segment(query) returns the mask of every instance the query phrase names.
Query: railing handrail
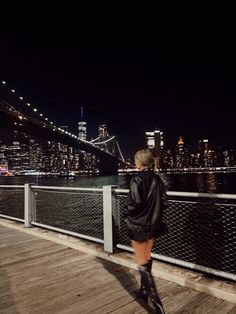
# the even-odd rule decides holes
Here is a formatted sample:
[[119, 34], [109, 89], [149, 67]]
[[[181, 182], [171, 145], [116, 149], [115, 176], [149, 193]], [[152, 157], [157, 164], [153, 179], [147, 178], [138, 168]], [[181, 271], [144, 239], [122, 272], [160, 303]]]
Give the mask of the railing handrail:
[[170, 196], [176, 196], [200, 198], [205, 198], [222, 199], [231, 199], [236, 200], [236, 194], [217, 193], [208, 193], [194, 192], [190, 192], [172, 191], [167, 191], [167, 195]]
[[0, 188], [23, 188], [26, 186], [24, 185], [0, 185]]
[[89, 188], [75, 187], [67, 187], [51, 186], [46, 186], [32, 185], [31, 188], [34, 189], [39, 189], [43, 190], [41, 189], [48, 190], [65, 190], [70, 191], [68, 190], [73, 191], [90, 191], [101, 192], [104, 190], [101, 188], [91, 188], [87, 187]]
[[113, 190], [115, 194], [116, 192], [117, 194], [120, 193], [128, 193], [129, 191], [129, 189], [123, 189], [117, 188]]
[[[229, 199], [236, 200], [236, 194], [224, 193], [209, 193], [195, 192], [191, 192], [173, 191], [167, 191], [167, 195], [170, 196], [178, 196], [187, 197], [200, 198], [204, 198], [223, 199]], [[124, 194], [129, 192], [129, 189], [119, 189], [119, 188], [114, 190], [114, 193], [118, 194], [119, 193], [124, 193]]]
[[[173, 191], [167, 191], [167, 195], [170, 196], [190, 197], [193, 198], [201, 198], [222, 199], [227, 199], [236, 200], [236, 194], [228, 193], [211, 193], [195, 192]], [[55, 190], [76, 191], [87, 191], [102, 192], [104, 188], [86, 187], [68, 187], [37, 185], [32, 185], [31, 188], [34, 189]], [[24, 185], [0, 185], [0, 188], [23, 188], [26, 186]], [[129, 193], [129, 189], [125, 189], [117, 188], [112, 191], [116, 194], [120, 193], [125, 194]]]

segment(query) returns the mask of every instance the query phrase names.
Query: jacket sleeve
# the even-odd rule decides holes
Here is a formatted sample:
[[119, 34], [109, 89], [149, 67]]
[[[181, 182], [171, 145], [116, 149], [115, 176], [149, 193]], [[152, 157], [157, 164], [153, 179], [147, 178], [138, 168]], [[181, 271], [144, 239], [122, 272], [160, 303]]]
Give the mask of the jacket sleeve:
[[132, 178], [130, 184], [130, 188], [127, 199], [126, 204], [123, 209], [123, 213], [124, 217], [131, 216], [135, 215], [140, 207], [141, 205], [141, 190], [140, 192], [141, 187], [140, 182], [139, 182], [136, 177]]
[[166, 188], [164, 182], [163, 183], [162, 179], [160, 179], [160, 195], [162, 207], [162, 211], [163, 211], [167, 208], [168, 200], [166, 192]]

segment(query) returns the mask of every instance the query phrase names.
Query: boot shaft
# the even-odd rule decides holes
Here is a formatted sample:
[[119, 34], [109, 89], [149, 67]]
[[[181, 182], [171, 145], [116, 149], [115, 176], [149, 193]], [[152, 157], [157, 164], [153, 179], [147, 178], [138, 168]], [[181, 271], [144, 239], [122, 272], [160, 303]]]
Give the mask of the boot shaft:
[[155, 308], [156, 312], [157, 313], [164, 314], [164, 312], [161, 301], [158, 295], [153, 277], [151, 273], [150, 264], [148, 263], [139, 267], [141, 277], [141, 281], [142, 281], [147, 291], [151, 298], [151, 300]]

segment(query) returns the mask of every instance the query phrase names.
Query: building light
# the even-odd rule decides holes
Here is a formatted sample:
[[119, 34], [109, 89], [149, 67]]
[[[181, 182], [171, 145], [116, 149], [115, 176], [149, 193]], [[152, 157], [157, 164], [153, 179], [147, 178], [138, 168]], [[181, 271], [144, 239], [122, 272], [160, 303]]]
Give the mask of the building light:
[[5, 85], [6, 83], [6, 81], [2, 81], [2, 84]]
[[26, 103], [28, 104], [26, 105], [30, 107], [30, 103]]
[[19, 99], [23, 100], [23, 97], [21, 96], [20, 95]]
[[37, 109], [35, 108], [32, 110], [35, 112], [37, 112]]
[[18, 117], [21, 121], [23, 118], [23, 116], [19, 115]]
[[42, 116], [44, 115], [40, 113], [41, 118]]
[[144, 133], [148, 136], [154, 136], [154, 132], [146, 132]]
[[10, 92], [15, 93], [15, 90], [13, 89], [10, 90], [12, 91]]

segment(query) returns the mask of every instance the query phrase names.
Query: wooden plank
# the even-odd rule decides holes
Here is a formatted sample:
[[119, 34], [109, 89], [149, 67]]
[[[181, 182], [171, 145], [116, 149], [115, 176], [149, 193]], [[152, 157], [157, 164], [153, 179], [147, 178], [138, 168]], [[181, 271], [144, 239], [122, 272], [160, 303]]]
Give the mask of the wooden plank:
[[177, 314], [184, 313], [188, 314], [193, 313], [200, 314], [207, 313], [211, 310], [213, 309], [223, 301], [221, 300], [205, 294], [199, 293], [198, 295], [191, 297], [188, 299], [186, 299], [186, 302], [180, 306], [177, 307], [170, 312], [173, 313], [179, 313]]
[[[147, 313], [150, 308], [134, 299], [134, 291], [138, 289], [140, 277], [137, 271], [110, 262], [66, 247], [58, 244], [29, 235], [21, 236], [22, 232], [16, 231], [12, 232], [0, 227], [0, 238], [6, 242], [2, 247], [0, 262], [4, 265], [0, 269], [0, 313], [41, 313], [57, 313], [61, 314], [88, 313], [104, 314], [109, 313], [125, 314], [138, 313]], [[193, 290], [159, 278], [155, 278], [158, 292], [167, 313], [204, 313], [219, 314], [235, 313], [235, 305]]]
[[106, 304], [104, 301], [104, 304], [97, 308], [93, 310], [91, 309], [87, 312], [89, 313], [104, 314], [112, 312], [121, 307], [129, 303], [134, 300], [134, 291], [137, 290], [136, 284], [131, 286], [127, 287], [127, 289], [122, 289], [115, 293], [112, 291], [110, 296], [109, 297], [109, 301], [108, 299]]
[[149, 306], [139, 304], [136, 300], [134, 300], [130, 302], [129, 303], [119, 307], [114, 311], [111, 313], [116, 314], [139, 314], [137, 313], [141, 314], [148, 313], [148, 308], [149, 310], [153, 309]]
[[[104, 269], [97, 267], [98, 273], [94, 273], [94, 267], [91, 271], [92, 276], [86, 276], [85, 285], [80, 285], [81, 278], [85, 275], [83, 274], [79, 278], [80, 281], [77, 280], [77, 291], [70, 291], [70, 295], [63, 293], [62, 297], [58, 298], [58, 300], [55, 305], [55, 301], [51, 304], [47, 303], [47, 311], [51, 309], [55, 311], [55, 307], [56, 305], [56, 310], [60, 310], [60, 309], [74, 304], [79, 300], [80, 306], [82, 300], [83, 306], [88, 307], [88, 301], [93, 305], [98, 302], [94, 303], [94, 293], [96, 297], [97, 297], [101, 291], [106, 291], [109, 296], [111, 285], [114, 285], [116, 290], [117, 288], [122, 289], [122, 288], [119, 282], [114, 282], [114, 278]], [[122, 272], [119, 276], [123, 276]], [[43, 311], [43, 309], [39, 309]], [[105, 284], [105, 289], [104, 287]], [[79, 299], [78, 297], [79, 294]]]
[[30, 253], [31, 251], [40, 249], [40, 247], [53, 246], [53, 243], [51, 242], [44, 242], [44, 240], [39, 239], [35, 239], [33, 240], [29, 240], [23, 241], [14, 245], [7, 245], [7, 247], [2, 248], [1, 251], [1, 260], [5, 259], [4, 260], [4, 262], [6, 262], [7, 258], [11, 258], [13, 256], [27, 254], [28, 251]]
[[[2, 271], [6, 270], [8, 274], [7, 279], [11, 281], [13, 291], [14, 289], [20, 291], [25, 289], [30, 288], [43, 282], [53, 276], [60, 276], [63, 269], [56, 266], [54, 264], [61, 260], [64, 261], [73, 258], [76, 264], [81, 263], [81, 259], [85, 256], [83, 255], [79, 255], [78, 252], [71, 252], [67, 250], [62, 250], [64, 251], [57, 252], [50, 257], [50, 260], [48, 260], [48, 256], [45, 256], [39, 259], [34, 259], [29, 266], [29, 260], [20, 265], [16, 265], [3, 269], [2, 267]], [[0, 286], [0, 291], [4, 290], [4, 279], [2, 275], [0, 270], [0, 279], [1, 277]], [[71, 269], [69, 273], [74, 273]], [[42, 267], [43, 264], [44, 266], [46, 262], [46, 266]]]
[[230, 303], [225, 301], [222, 301], [221, 303], [212, 310], [211, 310], [207, 313], [212, 314], [226, 314], [230, 313], [231, 310], [236, 309], [236, 308], [235, 304]]
[[17, 256], [13, 256], [12, 261], [11, 259], [7, 259], [7, 261], [1, 264], [1, 267], [9, 267], [13, 265], [22, 263], [23, 262], [30, 262], [31, 260], [40, 258], [44, 256], [49, 256], [57, 252], [60, 252], [64, 250], [64, 248], [59, 248], [49, 245], [51, 246], [45, 247], [44, 246], [44, 250], [35, 251], [31, 251], [31, 253], [30, 255], [22, 256], [22, 257], [18, 255]]
[[[72, 278], [68, 278], [69, 282], [65, 281], [66, 277], [64, 273], [60, 279], [57, 273], [51, 281], [50, 274], [48, 278], [50, 279], [46, 278], [35, 287], [31, 288], [29, 292], [28, 289], [19, 295], [19, 291], [17, 290], [15, 295], [15, 299], [16, 299], [19, 306], [19, 302], [25, 303], [24, 302], [26, 299], [32, 305], [34, 304], [39, 305], [44, 303], [43, 297], [47, 299], [56, 295], [57, 293], [59, 301], [61, 298], [61, 294], [66, 296], [67, 299], [68, 297], [66, 294], [69, 283], [69, 293], [71, 293], [71, 280], [75, 287], [77, 289], [89, 282], [86, 277], [89, 275], [89, 279], [93, 282], [94, 278], [90, 275], [94, 273], [94, 265], [87, 260], [84, 264], [86, 268], [90, 268], [90, 274], [85, 273], [86, 282], [83, 282], [82, 277], [83, 274], [80, 274], [79, 278], [76, 278], [74, 273], [71, 275], [71, 270], [69, 274]], [[77, 268], [81, 273], [81, 264], [77, 263]], [[99, 271], [98, 277], [100, 272], [99, 265], [95, 268]], [[81, 281], [82, 281], [82, 285], [80, 287]], [[5, 307], [10, 305], [8, 303]], [[68, 269], [68, 273], [69, 271], [71, 269]], [[76, 271], [76, 268], [72, 268], [75, 269]], [[63, 284], [64, 281], [64, 286]]]
[[[143, 303], [140, 305], [138, 301], [136, 300], [133, 292], [138, 289], [138, 284], [132, 284], [136, 281], [133, 278], [134, 274], [136, 277], [138, 273], [137, 271], [131, 271], [124, 267], [122, 268], [124, 276], [120, 277], [117, 283], [111, 280], [111, 286], [107, 288], [105, 287], [102, 291], [98, 290], [98, 295], [95, 294], [91, 299], [91, 297], [88, 290], [88, 298], [84, 299], [80, 298], [79, 302], [73, 302], [65, 307], [60, 313], [74, 313], [78, 307], [82, 313], [88, 313], [92, 312], [96, 313], [100, 311], [101, 313], [105, 312], [109, 313], [109, 311], [115, 311], [118, 307], [126, 305], [122, 303], [125, 299], [120, 296], [126, 296], [125, 300], [126, 304], [132, 303], [134, 300], [136, 304], [132, 304], [127, 307], [128, 312], [137, 311], [141, 309], [141, 313], [143, 310]], [[151, 310], [150, 306], [144, 306], [145, 312], [146, 314], [147, 309]], [[162, 285], [169, 283], [162, 279]], [[93, 291], [96, 290], [96, 286]], [[117, 302], [117, 298], [119, 301]]]
[[[52, 312], [57, 313], [60, 309], [72, 304], [76, 303], [80, 296], [87, 298], [86, 293], [88, 291], [88, 287], [84, 292], [83, 286], [87, 285], [92, 293], [93, 290], [96, 294], [98, 294], [96, 290], [94, 290], [94, 276], [88, 281], [83, 283], [80, 287], [80, 280], [81, 276], [77, 277], [69, 278], [69, 281], [63, 282], [58, 283], [58, 281], [55, 282], [55, 285], [45, 286], [40, 287], [39, 297], [36, 297], [34, 293], [32, 294], [32, 298], [30, 302], [29, 301], [26, 308], [24, 301], [17, 305], [23, 312], [31, 309], [36, 309], [35, 313], [48, 313]], [[104, 283], [103, 281], [97, 289], [101, 291], [103, 287]], [[93, 296], [91, 292], [89, 295], [89, 299], [93, 301]], [[109, 281], [106, 277], [101, 277], [106, 281], [109, 285]], [[86, 307], [86, 302], [83, 301], [83, 302]]]
[[[50, 277], [49, 280], [44, 280], [39, 284], [35, 286], [30, 289], [28, 288], [22, 291], [16, 290], [14, 293], [14, 299], [17, 304], [17, 307], [23, 311], [23, 313], [26, 308], [33, 309], [39, 305], [43, 304], [43, 308], [47, 308], [47, 304], [51, 297], [52, 301], [57, 303], [57, 299], [60, 299], [63, 294], [67, 297], [71, 294], [72, 288], [72, 284], [74, 284], [74, 288], [78, 290], [79, 282], [79, 278], [73, 274], [69, 275], [68, 276], [68, 281], [66, 281], [65, 275], [60, 277], [60, 278], [56, 275], [54, 278]], [[11, 295], [7, 298], [1, 299], [1, 304], [0, 308], [7, 308], [12, 305], [11, 300]]]
[[157, 291], [160, 298], [163, 303], [166, 301], [164, 300], [170, 299], [178, 293], [184, 290], [184, 287], [178, 285], [172, 282], [168, 282], [166, 285], [158, 287]]
[[[115, 295], [113, 296], [115, 297], [111, 298], [113, 293], [111, 291], [111, 295], [110, 298], [112, 299], [111, 302], [108, 303], [100, 308], [98, 308], [94, 311], [91, 311], [91, 313], [96, 313], [100, 314], [104, 313], [109, 313], [131, 302], [132, 301], [134, 301], [134, 295], [133, 293], [136, 289], [137, 291], [137, 286], [133, 285], [127, 288], [128, 292], [130, 290], [132, 295], [131, 295], [125, 290], [121, 291]], [[169, 284], [169, 282], [165, 280], [158, 280], [159, 284], [159, 289], [164, 286]], [[138, 272], [136, 271], [135, 271], [136, 273]], [[138, 302], [137, 299], [136, 302]]]

